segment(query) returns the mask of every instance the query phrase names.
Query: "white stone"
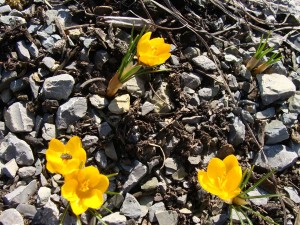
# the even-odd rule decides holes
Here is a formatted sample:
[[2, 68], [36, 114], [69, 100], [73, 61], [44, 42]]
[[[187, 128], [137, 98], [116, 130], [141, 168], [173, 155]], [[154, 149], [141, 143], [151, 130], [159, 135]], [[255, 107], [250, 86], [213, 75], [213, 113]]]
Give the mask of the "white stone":
[[125, 95], [118, 96], [114, 99], [111, 102], [108, 107], [109, 110], [113, 113], [118, 114], [122, 114], [128, 112], [130, 108], [130, 98], [129, 94], [125, 94]]

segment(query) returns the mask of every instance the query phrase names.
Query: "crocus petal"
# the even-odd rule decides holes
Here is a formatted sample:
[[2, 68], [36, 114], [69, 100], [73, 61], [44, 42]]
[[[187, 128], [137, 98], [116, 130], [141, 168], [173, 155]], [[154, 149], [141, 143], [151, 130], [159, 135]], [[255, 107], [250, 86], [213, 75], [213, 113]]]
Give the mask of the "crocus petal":
[[242, 170], [240, 166], [235, 166], [228, 172], [224, 181], [223, 186], [224, 189], [230, 191], [236, 190], [239, 186], [241, 182], [242, 178]]
[[216, 182], [220, 180], [221, 177], [222, 179], [223, 174], [227, 173], [226, 172], [225, 163], [224, 165], [223, 161], [218, 158], [215, 158], [211, 159], [208, 165], [207, 171], [208, 177]]
[[85, 164], [86, 158], [86, 153], [84, 149], [82, 148], [82, 144], [80, 138], [78, 136], [74, 136], [67, 142], [66, 147], [67, 151], [69, 151], [72, 156], [72, 157], [77, 158], [83, 160], [83, 164]]
[[96, 189], [94, 189], [90, 194], [90, 195], [82, 200], [82, 203], [86, 206], [90, 208], [98, 209], [102, 205], [104, 201], [103, 197], [103, 193], [100, 191]]
[[66, 181], [61, 188], [61, 193], [63, 197], [70, 201], [74, 201], [78, 199], [76, 192], [78, 186], [78, 182], [74, 179], [70, 179]]
[[223, 161], [226, 167], [226, 171], [228, 172], [229, 171], [234, 167], [239, 166], [238, 160], [237, 160], [236, 156], [232, 155], [228, 155]]
[[101, 174], [100, 173], [98, 177], [97, 175], [97, 181], [98, 181], [97, 186], [94, 186], [103, 193], [106, 192], [109, 186], [109, 178], [108, 180], [107, 176]]
[[198, 171], [198, 180], [200, 184], [201, 187], [206, 191], [210, 193], [215, 195], [219, 195], [220, 193], [220, 189], [219, 191], [218, 187], [211, 183], [211, 178], [210, 180], [207, 174], [207, 172], [202, 171]]
[[70, 203], [72, 210], [75, 215], [79, 215], [85, 212], [88, 208], [88, 207], [84, 205], [81, 201], [74, 201], [70, 202]]

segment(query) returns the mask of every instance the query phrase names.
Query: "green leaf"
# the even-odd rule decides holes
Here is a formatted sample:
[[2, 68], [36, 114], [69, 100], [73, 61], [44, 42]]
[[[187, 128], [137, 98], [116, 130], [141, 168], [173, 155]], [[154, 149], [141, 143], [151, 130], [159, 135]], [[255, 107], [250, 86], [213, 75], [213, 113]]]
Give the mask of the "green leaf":
[[76, 216], [76, 225], [82, 225], [80, 218], [80, 216]]
[[240, 208], [239, 207], [240, 212], [244, 215], [246, 219], [249, 224], [249, 225], [253, 225], [252, 221], [251, 220], [248, 216], [247, 213]]
[[280, 197], [284, 196], [284, 194], [264, 194], [266, 195], [252, 196], [243, 196], [244, 199], [250, 199], [265, 198]]
[[59, 225], [63, 225], [64, 220], [68, 210], [70, 206], [70, 205], [69, 201], [67, 205], [66, 207], [67, 208], [65, 208], [60, 220]]
[[117, 192], [106, 191], [105, 193], [109, 195], [121, 195], [119, 194], [121, 193]]
[[247, 194], [249, 192], [253, 190], [257, 187], [265, 180], [271, 176], [276, 170], [272, 169], [274, 170], [272, 170], [265, 175], [261, 178], [251, 187], [244, 191], [243, 190], [243, 194]]
[[240, 188], [242, 191], [247, 184], [253, 171], [254, 167], [254, 165], [253, 165], [250, 170], [249, 172], [247, 168], [245, 171], [246, 175], [244, 176], [245, 178], [240, 186]]
[[89, 208], [89, 212], [94, 216], [96, 217], [98, 221], [104, 225], [108, 225], [102, 220], [102, 216], [94, 209]]
[[241, 223], [241, 225], [244, 225], [244, 221], [243, 220], [239, 214], [239, 210], [235, 209], [237, 208], [232, 205], [233, 209], [235, 210], [238, 217]]
[[249, 211], [253, 214], [261, 218], [267, 222], [272, 224], [279, 225], [279, 224], [268, 218], [259, 213], [260, 212], [255, 211], [252, 209], [248, 207], [242, 205], [241, 207], [244, 208], [244, 209]]
[[118, 175], [118, 173], [114, 173], [106, 175], [104, 175], [108, 178], [110, 178]]

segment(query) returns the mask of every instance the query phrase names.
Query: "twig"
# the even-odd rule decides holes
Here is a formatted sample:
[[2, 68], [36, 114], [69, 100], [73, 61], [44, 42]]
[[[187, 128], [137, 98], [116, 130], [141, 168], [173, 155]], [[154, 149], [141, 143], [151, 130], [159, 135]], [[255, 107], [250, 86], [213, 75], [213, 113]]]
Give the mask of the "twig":
[[161, 146], [155, 144], [149, 143], [147, 143], [151, 146], [158, 147], [161, 151], [163, 158], [163, 163], [161, 167], [160, 168], [160, 169], [164, 169], [163, 168], [165, 164], [165, 160], [166, 160], [165, 154], [162, 148], [161, 147]]
[[86, 88], [85, 87], [85, 86], [91, 83], [96, 81], [100, 81], [105, 82], [106, 80], [107, 79], [100, 77], [96, 77], [98, 78], [93, 78], [86, 81], [80, 85], [80, 89]]

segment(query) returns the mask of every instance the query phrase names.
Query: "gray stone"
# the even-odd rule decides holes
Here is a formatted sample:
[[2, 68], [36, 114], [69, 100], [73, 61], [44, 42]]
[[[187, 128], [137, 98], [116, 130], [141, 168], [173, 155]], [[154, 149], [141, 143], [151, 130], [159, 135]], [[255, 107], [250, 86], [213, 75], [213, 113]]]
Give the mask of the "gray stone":
[[289, 112], [294, 113], [300, 114], [300, 91], [297, 91], [294, 96], [290, 97], [288, 101], [289, 101]]
[[11, 12], [11, 7], [8, 5], [3, 5], [5, 6], [1, 6], [0, 9], [0, 14], [8, 13]]
[[118, 158], [113, 142], [108, 142], [110, 143], [105, 144], [104, 148], [105, 150], [105, 154], [111, 159], [115, 161], [119, 160], [118, 159]]
[[102, 109], [106, 107], [106, 105], [107, 107], [109, 103], [107, 99], [104, 97], [97, 95], [91, 95], [89, 98], [90, 101], [93, 106], [98, 109]]
[[192, 116], [190, 117], [184, 117], [182, 118], [182, 122], [183, 124], [196, 125], [200, 122], [202, 117], [200, 116]]
[[256, 113], [256, 119], [262, 120], [263, 119], [268, 119], [274, 117], [276, 115], [275, 108], [273, 107], [269, 107], [271, 108], [268, 108], [262, 111]]
[[213, 86], [215, 87], [211, 87], [201, 88], [198, 92], [198, 96], [199, 94], [200, 99], [203, 99], [208, 101], [212, 99], [218, 94], [219, 90], [219, 86]]
[[28, 50], [30, 54], [33, 58], [37, 58], [39, 54], [39, 51], [37, 47], [34, 43], [30, 43], [28, 46]]
[[130, 218], [138, 219], [141, 215], [141, 207], [139, 203], [134, 196], [128, 193], [127, 193], [125, 197], [125, 199], [120, 210], [120, 213]]
[[158, 185], [158, 179], [155, 177], [152, 178], [142, 185], [141, 184], [141, 189], [144, 191], [148, 191], [156, 189]]
[[42, 128], [42, 136], [44, 140], [49, 141], [53, 138], [57, 137], [56, 136], [56, 128], [54, 124], [45, 123]]
[[173, 65], [178, 66], [180, 63], [179, 57], [175, 56], [176, 55], [171, 55], [170, 60], [170, 61]]
[[122, 114], [128, 112], [130, 108], [130, 95], [128, 94], [124, 94], [126, 95], [121, 95], [116, 97], [112, 100], [108, 106], [109, 111], [115, 114]]
[[176, 171], [177, 171], [179, 167], [177, 163], [174, 158], [167, 158], [165, 161], [166, 175], [171, 175]]
[[25, 89], [27, 85], [25, 81], [22, 79], [18, 79], [13, 81], [10, 83], [10, 88], [14, 94], [15, 93]]
[[17, 16], [2, 16], [4, 15], [0, 16], [0, 22], [5, 24], [8, 25], [22, 24], [26, 24], [26, 20], [24, 18]]
[[170, 93], [169, 92], [168, 85], [166, 82], [162, 82], [160, 86], [156, 92], [151, 99], [151, 104], [152, 102], [155, 106], [154, 110], [155, 112], [164, 113], [170, 112], [174, 108], [174, 104], [171, 101], [170, 96], [169, 98]]
[[11, 90], [9, 89], [4, 89], [1, 93], [1, 99], [4, 103], [8, 103], [13, 97], [13, 94]]
[[139, 183], [140, 180], [146, 175], [147, 171], [147, 167], [140, 162], [136, 160], [135, 162], [134, 160], [134, 167], [125, 183], [124, 183], [122, 192], [126, 193], [128, 192]]
[[203, 55], [202, 55], [192, 58], [192, 61], [195, 65], [196, 66], [206, 71], [210, 71], [218, 69], [217, 68], [217, 67], [213, 61], [207, 57]]
[[241, 65], [240, 70], [239, 69], [240, 74], [239, 75], [245, 80], [250, 81], [251, 77], [252, 77], [251, 72], [247, 69], [245, 65]]
[[202, 77], [197, 76], [195, 73], [189, 73], [183, 72], [181, 75], [182, 82], [184, 87], [188, 87], [194, 90], [198, 88], [199, 87], [201, 83]]
[[20, 213], [24, 218], [33, 219], [33, 218], [35, 215], [37, 211], [36, 207], [32, 205], [22, 203], [17, 206], [16, 211], [17, 209], [19, 213], [20, 211]]
[[67, 129], [69, 125], [73, 124], [81, 118], [86, 115], [87, 109], [87, 101], [85, 97], [74, 97], [72, 98], [71, 98], [65, 103], [58, 108], [56, 115], [56, 123], [57, 129]]
[[225, 225], [228, 218], [228, 215], [226, 214], [219, 214], [215, 216], [210, 217], [212, 218], [211, 219], [214, 223], [214, 225]]
[[30, 54], [27, 48], [25, 41], [18, 41], [16, 44], [16, 50], [18, 54], [19, 59], [23, 61], [29, 61], [30, 59]]
[[83, 41], [83, 43], [84, 47], [88, 49], [89, 47], [90, 49], [90, 47], [95, 40], [98, 40], [96, 38], [82, 37], [79, 39]]
[[100, 168], [104, 168], [103, 169], [107, 167], [108, 161], [107, 163], [107, 158], [106, 154], [102, 151], [97, 151], [95, 155], [95, 159], [97, 164]]
[[213, 45], [211, 45], [210, 48], [213, 53], [214, 54], [218, 56], [222, 55], [221, 54], [221, 52], [217, 46]]
[[15, 206], [22, 203], [28, 203], [29, 199], [36, 193], [37, 189], [37, 182], [36, 180], [32, 180], [28, 185], [24, 186], [20, 186], [15, 189], [11, 192], [7, 194], [3, 197], [4, 204], [12, 206]]
[[160, 203], [157, 203], [153, 205], [150, 207], [149, 208], [149, 221], [151, 222], [155, 222], [157, 221], [156, 214], [155, 216], [156, 212], [163, 211], [167, 210], [166, 209], [165, 206], [163, 202], [158, 202]]
[[231, 63], [239, 63], [243, 60], [241, 58], [237, 58], [235, 55], [231, 54], [225, 54], [224, 57], [225, 61]]
[[136, 77], [134, 76], [133, 78], [126, 82], [125, 81], [124, 85], [121, 87], [127, 90], [130, 94], [131, 95], [135, 97], [140, 97], [145, 95], [145, 80], [140, 77]]
[[231, 74], [228, 74], [227, 76], [227, 80], [229, 88], [233, 91], [236, 91], [237, 90], [239, 85], [238, 84], [237, 80], [235, 76]]
[[47, 17], [45, 17], [47, 25], [51, 25], [49, 24], [54, 23], [55, 19], [56, 18], [58, 14], [58, 10], [46, 10], [45, 15]]
[[299, 90], [300, 88], [300, 74], [296, 72], [292, 71], [289, 76], [288, 78], [292, 80], [292, 81], [295, 85], [297, 90]]
[[289, 138], [289, 134], [286, 127], [281, 121], [277, 120], [272, 120], [270, 123], [266, 124], [265, 129], [265, 144], [275, 144], [280, 142]]
[[26, 166], [28, 167], [23, 167], [18, 170], [18, 174], [20, 177], [21, 178], [25, 178], [32, 177], [34, 176], [36, 172], [36, 168], [32, 166]]
[[27, 29], [30, 34], [36, 33], [39, 29], [41, 29], [42, 26], [40, 25], [30, 24]]
[[296, 189], [292, 187], [284, 187], [284, 189], [289, 195], [290, 199], [296, 203], [297, 204], [299, 204], [300, 202], [300, 198], [299, 194], [298, 194]]
[[34, 162], [34, 158], [33, 153], [29, 145], [24, 141], [18, 138], [13, 134], [12, 133], [8, 133], [1, 142], [0, 145], [0, 158], [4, 159], [5, 161], [9, 161], [12, 159], [16, 159], [17, 164], [20, 165], [32, 165]]
[[34, 115], [33, 113], [28, 111], [25, 103], [17, 102], [16, 102], [9, 106], [9, 107], [5, 113], [4, 114], [5, 125], [9, 128], [10, 131], [15, 132], [31, 132], [34, 126]]
[[177, 181], [181, 181], [182, 180], [188, 175], [184, 168], [185, 167], [180, 167], [177, 171], [172, 174], [172, 178]]
[[186, 47], [188, 48], [184, 49], [183, 53], [185, 57], [189, 60], [190, 60], [198, 56], [200, 56], [201, 52], [199, 48], [195, 47]]
[[281, 120], [285, 126], [286, 125], [288, 127], [290, 127], [297, 123], [298, 121], [298, 113], [283, 113], [281, 119]]
[[281, 61], [279, 61], [275, 63], [264, 72], [268, 74], [275, 73], [285, 75], [289, 74], [288, 73], [286, 68]]
[[44, 57], [42, 61], [43, 64], [51, 71], [53, 71], [55, 67], [55, 59], [54, 59], [50, 57]]
[[107, 51], [104, 50], [100, 50], [96, 52], [94, 58], [94, 62], [96, 69], [101, 70], [103, 66], [109, 59], [109, 55]]
[[199, 164], [201, 160], [201, 156], [199, 155], [197, 156], [189, 156], [188, 159], [189, 163], [193, 165], [198, 165]]
[[154, 105], [151, 103], [147, 101], [141, 106], [141, 113], [143, 116], [148, 114], [149, 113], [154, 110]]
[[91, 135], [85, 135], [83, 139], [82, 140], [82, 144], [84, 149], [87, 149], [98, 143], [99, 138], [97, 136]]
[[[259, 206], [262, 205], [266, 205], [268, 203], [269, 199], [270, 198], [254, 198], [249, 200], [254, 204]], [[252, 191], [248, 192], [248, 195], [251, 196], [260, 196], [268, 194], [270, 193], [268, 193], [263, 190], [259, 188], [256, 188]]]
[[51, 194], [51, 189], [47, 187], [40, 187], [38, 191], [38, 195], [37, 202], [39, 206], [43, 206], [49, 201]]
[[5, 225], [24, 225], [24, 221], [22, 216], [16, 209], [12, 208], [11, 208], [3, 211], [0, 216], [0, 224]]
[[155, 215], [159, 224], [160, 225], [177, 225], [178, 223], [178, 215], [176, 211], [172, 211], [171, 210], [167, 211], [156, 211]]
[[5, 175], [10, 178], [14, 178], [15, 177], [17, 172], [19, 168], [17, 164], [15, 159], [14, 158], [12, 159], [6, 163], [2, 169], [1, 173]]
[[53, 77], [47, 78], [44, 82], [42, 90], [42, 94], [43, 93], [45, 98], [48, 99], [63, 100], [61, 99], [67, 100], [70, 95], [72, 92], [75, 83], [74, 79], [71, 75], [67, 74], [62, 74]]
[[[127, 220], [125, 216], [120, 214], [119, 212], [114, 212], [116, 213], [113, 213], [109, 215], [102, 218], [103, 221], [109, 225], [126, 225], [126, 222]], [[102, 225], [102, 223], [100, 222], [98, 222], [97, 225]]]
[[[279, 172], [282, 171], [287, 168], [293, 166], [293, 165], [296, 161], [298, 157], [298, 155], [296, 152], [290, 151], [290, 149], [284, 145], [277, 145], [267, 146], [268, 145], [264, 146], [264, 153], [260, 152], [258, 154], [255, 160], [255, 165], [259, 166], [266, 169], [275, 169], [279, 171]], [[265, 154], [267, 159], [265, 159], [264, 154]]]
[[285, 100], [295, 94], [296, 88], [292, 81], [289, 80], [286, 76], [279, 74], [274, 73], [272, 74], [260, 74], [256, 76], [257, 78], [263, 104], [268, 105], [278, 100]]
[[229, 139], [228, 141], [235, 146], [236, 146], [242, 143], [245, 139], [245, 132], [246, 134], [245, 126], [241, 120], [240, 121], [239, 117], [235, 117], [233, 123], [234, 124], [230, 124]]
[[99, 137], [102, 139], [106, 138], [111, 132], [112, 130], [110, 126], [107, 122], [104, 122], [100, 124], [98, 128]]
[[57, 208], [56, 204], [49, 200], [46, 205], [38, 210], [33, 219], [31, 225], [55, 225], [59, 224], [59, 212]]

